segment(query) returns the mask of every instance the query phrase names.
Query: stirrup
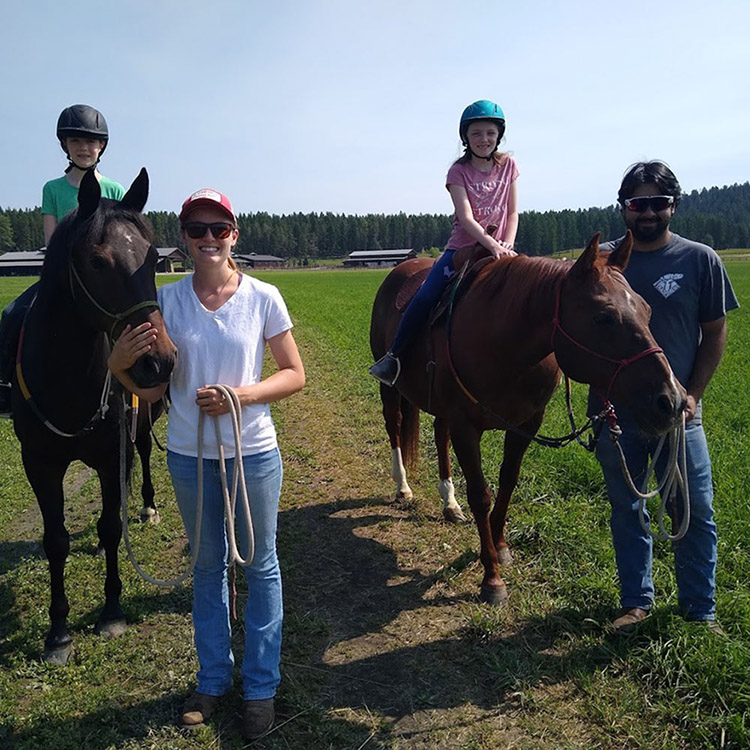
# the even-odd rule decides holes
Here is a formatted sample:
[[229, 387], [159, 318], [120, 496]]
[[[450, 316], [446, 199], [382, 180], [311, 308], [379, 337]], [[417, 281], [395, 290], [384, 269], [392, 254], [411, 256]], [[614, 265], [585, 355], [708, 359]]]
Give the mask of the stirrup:
[[401, 370], [401, 364], [399, 358], [388, 351], [385, 355], [369, 368], [369, 374], [385, 385], [391, 387], [394, 385], [400, 374]]

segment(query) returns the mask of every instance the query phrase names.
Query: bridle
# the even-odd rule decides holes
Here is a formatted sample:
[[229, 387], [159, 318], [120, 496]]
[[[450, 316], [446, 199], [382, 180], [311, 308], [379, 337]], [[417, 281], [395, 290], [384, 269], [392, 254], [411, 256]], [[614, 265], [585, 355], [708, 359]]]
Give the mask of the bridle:
[[95, 298], [87, 288], [76, 268], [72, 256], [71, 256], [68, 263], [69, 271], [69, 280], [71, 293], [74, 299], [76, 298], [76, 287], [82, 291], [90, 303], [112, 323], [108, 336], [110, 343], [114, 341], [117, 326], [139, 309], [150, 308], [161, 310], [157, 300], [146, 300], [135, 304], [122, 312], [112, 312], [101, 305]]
[[615, 381], [619, 374], [629, 365], [649, 355], [663, 353], [663, 349], [657, 346], [648, 348], [630, 357], [619, 359], [609, 357], [589, 348], [572, 337], [562, 326], [560, 319], [561, 290], [564, 279], [557, 285], [553, 326], [550, 341], [554, 351], [554, 343], [555, 335], [558, 331], [573, 344], [580, 349], [597, 358], [615, 365], [616, 368], [608, 384], [605, 395], [599, 394], [606, 407], [610, 405], [609, 398]]

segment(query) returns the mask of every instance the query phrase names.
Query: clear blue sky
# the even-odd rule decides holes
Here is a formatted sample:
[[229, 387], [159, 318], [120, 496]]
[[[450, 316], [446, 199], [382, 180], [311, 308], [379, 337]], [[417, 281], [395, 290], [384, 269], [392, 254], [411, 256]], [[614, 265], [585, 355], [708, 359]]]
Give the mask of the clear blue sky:
[[101, 172], [127, 186], [144, 164], [152, 183], [149, 210], [177, 210], [187, 193], [207, 185], [228, 193], [238, 212], [449, 213], [451, 206], [443, 181], [448, 166], [459, 153], [457, 123], [463, 107], [480, 97], [500, 102], [508, 118], [505, 148], [513, 152], [520, 167], [519, 192], [521, 210], [547, 210], [612, 204], [624, 169], [635, 160], [661, 158], [670, 163], [685, 190], [750, 180], [750, 56], [747, 43], [750, 3], [745, 0], [580, 0], [453, 1], [441, 0], [305, 0], [161, 0], [112, 2], [73, 0], [31, 0], [3, 4], [0, 55], [0, 116], [3, 138], [0, 207], [39, 206], [42, 183], [61, 174], [66, 162], [53, 134], [58, 113], [67, 105], [86, 102], [103, 111], [110, 125], [111, 139]]

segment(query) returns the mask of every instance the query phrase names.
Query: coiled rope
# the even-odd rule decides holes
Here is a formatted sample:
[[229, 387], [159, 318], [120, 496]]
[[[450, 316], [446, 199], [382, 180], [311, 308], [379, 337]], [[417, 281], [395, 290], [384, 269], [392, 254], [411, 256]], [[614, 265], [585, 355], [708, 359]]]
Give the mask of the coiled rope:
[[[239, 398], [233, 388], [220, 384], [208, 386], [219, 391], [226, 400], [232, 424], [235, 450], [232, 490], [230, 495], [228, 485], [224, 452], [218, 417], [213, 418], [219, 452], [219, 469], [224, 501], [230, 561], [244, 567], [251, 565], [255, 550], [254, 533], [242, 459], [242, 412]], [[120, 491], [124, 540], [129, 559], [140, 576], [146, 581], [159, 586], [176, 586], [185, 581], [192, 573], [195, 567], [200, 546], [203, 502], [203, 431], [205, 414], [201, 411], [199, 417], [197, 439], [198, 448], [197, 465], [197, 490], [195, 531], [189, 567], [179, 577], [169, 580], [159, 580], [145, 572], [135, 558], [129, 538], [127, 500], [126, 453], [127, 428], [124, 417], [120, 419]], [[249, 545], [247, 558], [242, 559], [236, 541], [235, 514], [238, 487], [241, 491], [241, 506], [244, 512]]]
[[[618, 439], [619, 435], [616, 430], [610, 429], [610, 434], [619, 454], [622, 473], [630, 490], [638, 499], [638, 514], [642, 529], [656, 539], [676, 542], [685, 536], [690, 522], [690, 503], [687, 479], [687, 467], [685, 425], [684, 413], [681, 422], [672, 431], [661, 436], [646, 472], [640, 491], [636, 488], [628, 468], [624, 453]], [[664, 525], [664, 515], [668, 504], [679, 490], [683, 496], [682, 516], [677, 533], [670, 534]], [[669, 452], [664, 473], [656, 488], [648, 492], [648, 485], [667, 439], [669, 443]], [[647, 500], [652, 498], [658, 494], [662, 495], [656, 518], [658, 533], [653, 531], [645, 518]], [[676, 514], [677, 504], [675, 500], [674, 508]]]

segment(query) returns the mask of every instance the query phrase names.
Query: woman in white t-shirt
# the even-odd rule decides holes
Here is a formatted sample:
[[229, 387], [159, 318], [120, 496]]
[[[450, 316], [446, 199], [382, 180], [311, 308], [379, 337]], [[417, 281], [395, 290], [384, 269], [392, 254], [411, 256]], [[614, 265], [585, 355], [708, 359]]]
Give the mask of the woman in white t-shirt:
[[[464, 153], [449, 169], [445, 182], [455, 209], [452, 232], [445, 251], [433, 266], [428, 276], [404, 312], [393, 342], [388, 352], [369, 369], [370, 374], [385, 385], [393, 386], [400, 373], [400, 355], [413, 337], [414, 333], [425, 323], [432, 308], [438, 301], [447, 281], [454, 274], [453, 257], [456, 250], [479, 243], [496, 257], [515, 255], [514, 246], [518, 223], [516, 182], [518, 171], [515, 161], [510, 155], [497, 150], [505, 131], [505, 116], [498, 104], [485, 100], [480, 100], [470, 105], [462, 112], [458, 132], [465, 149]], [[491, 226], [497, 227], [491, 235], [486, 229]]]
[[[181, 514], [193, 548], [196, 517], [198, 453], [197, 429], [200, 412], [218, 419], [231, 482], [235, 441], [225, 396], [210, 384], [228, 385], [237, 393], [243, 410], [242, 457], [253, 522], [255, 549], [252, 565], [244, 568], [248, 584], [248, 598], [245, 610], [245, 642], [242, 672], [244, 706], [242, 719], [243, 735], [251, 740], [269, 731], [274, 719], [274, 696], [279, 683], [282, 612], [281, 578], [276, 551], [276, 523], [282, 476], [282, 466], [269, 405], [302, 389], [305, 381], [304, 369], [291, 331], [292, 323], [283, 300], [276, 287], [240, 273], [229, 254], [240, 236], [229, 198], [209, 188], [194, 192], [183, 204], [180, 216], [181, 232], [195, 266], [194, 274], [158, 290], [166, 327], [178, 349], [177, 365], [171, 379], [167, 440], [168, 464]], [[228, 549], [215, 429], [208, 425], [203, 436], [203, 507], [200, 546], [194, 574], [193, 620], [199, 665], [197, 688], [182, 709], [181, 719], [184, 726], [202, 725], [213, 714], [219, 698], [231, 690], [233, 666], [227, 574]], [[149, 322], [125, 331], [113, 348], [109, 367], [128, 389], [151, 402], [161, 397], [165, 388], [137, 389], [126, 371], [151, 346], [156, 334]], [[277, 371], [262, 380], [263, 355], [267, 344], [276, 363]], [[244, 523], [238, 522], [241, 553], [245, 555], [248, 549]]]

